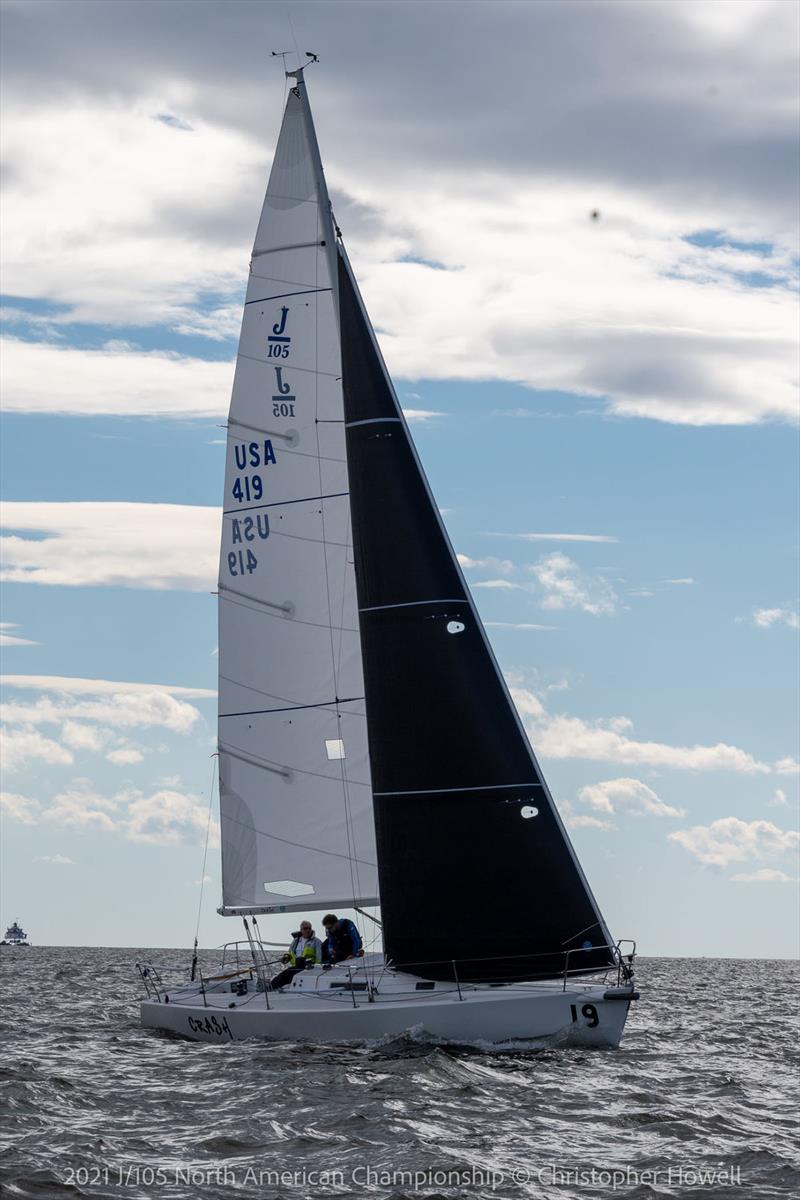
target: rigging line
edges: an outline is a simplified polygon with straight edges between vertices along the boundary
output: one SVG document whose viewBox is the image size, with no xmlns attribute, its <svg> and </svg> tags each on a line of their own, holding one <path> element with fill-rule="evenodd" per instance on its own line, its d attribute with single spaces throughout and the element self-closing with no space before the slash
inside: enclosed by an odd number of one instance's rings
<svg viewBox="0 0 800 1200">
<path fill-rule="evenodd" d="M 292 705 L 282 708 L 251 710 L 229 713 L 220 713 L 219 718 L 235 717 L 251 715 L 264 715 L 272 713 L 281 713 L 291 711 L 301 711 L 320 708 L 338 708 L 339 704 L 363 700 L 365 697 L 350 697 L 340 698 L 336 697 L 335 700 L 305 705 Z"/>
<path fill-rule="evenodd" d="M 348 859 L 350 855 L 318 847 L 281 837 L 273 833 L 268 833 L 252 824 L 239 820 L 227 813 L 222 815 L 222 821 L 238 825 L 255 834 L 283 844 L 321 855 L 343 859 Z M 375 863 L 364 861 L 363 865 L 373 868 L 377 868 Z M 259 906 L 246 906 L 250 908 Z"/>
<path fill-rule="evenodd" d="M 602 928 L 601 921 L 597 921 L 576 933 L 565 941 L 560 944 L 565 947 L 570 942 L 585 933 L 599 926 Z"/>
<path fill-rule="evenodd" d="M 505 784 L 493 784 L 477 786 L 429 789 L 407 790 L 384 792 L 374 792 L 375 796 L 429 795 L 438 794 L 516 789 L 520 790 L 535 789 L 544 789 L 540 781 L 532 782 Z"/>
<path fill-rule="evenodd" d="M 344 492 L 312 497 L 303 497 L 291 500 L 277 501 L 237 508 L 223 511 L 223 516 L 231 515 L 235 515 L 239 512 L 252 511 L 267 508 L 286 506 L 293 504 L 303 503 L 318 502 L 327 499 L 340 498 L 348 495 L 348 492 Z"/>
<path fill-rule="evenodd" d="M 314 371 L 313 368 L 303 367 L 296 364 L 292 365 L 292 372 L 299 372 L 322 375 L 335 380 L 339 378 L 332 372 Z M 241 358 L 246 360 L 255 362 L 268 367 L 272 365 L 268 360 L 252 355 L 244 353 L 240 349 L 237 353 L 237 358 Z"/>
<path fill-rule="evenodd" d="M 297 67 L 299 71 L 302 66 L 300 53 L 288 4 L 286 4 L 285 9 L 286 14 L 289 25 L 297 59 Z"/>
<path fill-rule="evenodd" d="M 308 294 L 316 294 L 331 291 L 331 288 L 310 288 L 302 290 L 290 292 L 252 300 L 245 302 L 245 307 L 249 305 L 261 303 L 266 303 L 279 298 L 288 298 L 299 295 Z M 260 253 L 264 254 L 274 252 L 265 250 Z M 287 250 L 299 248 L 297 247 L 286 247 Z M 312 246 L 318 243 L 313 243 Z"/>
<path fill-rule="evenodd" d="M 198 905 L 195 935 L 195 954 L 197 949 L 206 875 L 207 856 L 210 834 L 214 787 L 218 763 L 218 754 L 216 753 L 212 756 L 212 768 L 209 792 L 209 800 L 207 822 L 203 855 L 200 883 L 200 893 Z"/>
<path fill-rule="evenodd" d="M 273 700 L 281 702 L 289 707 L 293 707 L 293 701 L 288 697 L 267 692 L 250 684 L 226 675 L 220 671 L 218 675 L 219 679 L 223 680 L 236 686 Z M 364 697 L 355 697 L 352 702 L 357 702 L 364 699 Z M 333 706 L 335 702 L 333 700 L 330 705 Z M 351 701 L 339 701 L 342 703 Z M 361 715 L 356 713 L 351 715 Z M 309 707 L 307 706 L 297 706 L 300 707 Z"/>
</svg>

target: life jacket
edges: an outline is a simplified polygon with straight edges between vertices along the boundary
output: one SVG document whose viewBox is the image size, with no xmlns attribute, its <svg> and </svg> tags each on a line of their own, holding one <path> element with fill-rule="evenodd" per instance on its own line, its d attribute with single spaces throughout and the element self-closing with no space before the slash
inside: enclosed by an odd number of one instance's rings
<svg viewBox="0 0 800 1200">
<path fill-rule="evenodd" d="M 320 939 L 313 935 L 307 942 L 300 956 L 305 962 L 306 967 L 315 965 L 321 961 L 322 955 L 322 944 Z M 298 966 L 298 959 L 297 950 L 301 939 L 300 934 L 293 939 L 288 953 L 290 966 Z"/>
<path fill-rule="evenodd" d="M 362 940 L 356 927 L 350 919 L 340 919 L 340 928 L 336 931 L 328 934 L 326 945 L 327 957 L 329 961 L 336 961 L 336 954 L 339 943 L 346 937 L 352 944 L 351 956 L 360 957 L 364 954 Z"/>
</svg>

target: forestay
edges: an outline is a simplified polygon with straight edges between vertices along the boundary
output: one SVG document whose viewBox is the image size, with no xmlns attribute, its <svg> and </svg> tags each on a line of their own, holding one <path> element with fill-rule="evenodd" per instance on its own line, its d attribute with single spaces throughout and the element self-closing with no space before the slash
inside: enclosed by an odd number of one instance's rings
<svg viewBox="0 0 800 1200">
<path fill-rule="evenodd" d="M 340 347 L 331 268 L 330 216 L 308 112 L 297 88 L 289 96 L 253 252 L 229 417 L 219 589 L 219 730 L 223 913 L 268 912 L 376 903 L 377 879 L 361 651 L 358 627 L 342 402 Z"/>
</svg>

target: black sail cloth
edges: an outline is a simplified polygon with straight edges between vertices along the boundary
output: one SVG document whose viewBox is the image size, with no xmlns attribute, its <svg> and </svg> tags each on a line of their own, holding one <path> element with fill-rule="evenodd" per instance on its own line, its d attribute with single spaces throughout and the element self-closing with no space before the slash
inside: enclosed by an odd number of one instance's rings
<svg viewBox="0 0 800 1200">
<path fill-rule="evenodd" d="M 342 370 L 356 578 L 360 619 L 385 952 L 394 964 L 429 978 L 492 981 L 547 978 L 569 971 L 593 971 L 611 962 L 606 927 L 582 874 L 506 692 L 432 501 L 344 259 L 339 255 L 339 291 Z"/>
</svg>

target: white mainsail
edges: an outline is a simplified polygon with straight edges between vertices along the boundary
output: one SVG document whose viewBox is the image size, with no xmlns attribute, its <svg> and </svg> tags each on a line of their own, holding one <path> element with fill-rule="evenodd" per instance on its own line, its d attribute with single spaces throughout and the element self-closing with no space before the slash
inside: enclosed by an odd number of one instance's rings
<svg viewBox="0 0 800 1200">
<path fill-rule="evenodd" d="M 377 870 L 342 402 L 341 364 L 330 210 L 305 96 L 297 89 L 290 92 L 254 246 L 229 417 L 219 584 L 219 748 L 224 913 L 270 912 L 378 903 Z"/>
</svg>

